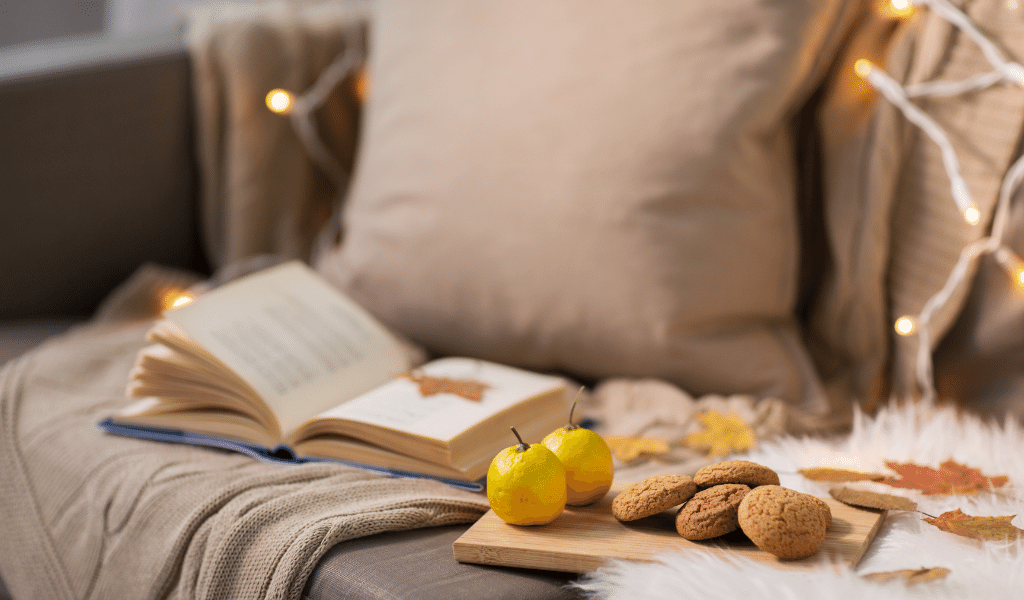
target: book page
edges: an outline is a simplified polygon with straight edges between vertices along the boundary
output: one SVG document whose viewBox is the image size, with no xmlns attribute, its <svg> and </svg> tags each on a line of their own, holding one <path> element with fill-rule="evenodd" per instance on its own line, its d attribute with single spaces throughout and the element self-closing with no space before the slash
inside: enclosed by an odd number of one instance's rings
<svg viewBox="0 0 1024 600">
<path fill-rule="evenodd" d="M 480 400 L 470 400 L 452 393 L 440 393 L 423 396 L 417 383 L 407 377 L 399 378 L 321 414 L 319 418 L 336 418 L 386 427 L 412 434 L 444 441 L 449 441 L 476 424 L 526 399 L 559 387 L 565 387 L 562 379 L 483 361 L 463 358 L 447 358 L 431 362 L 416 370 L 433 377 L 475 381 L 486 385 Z"/>
<path fill-rule="evenodd" d="M 252 386 L 276 414 L 282 430 L 286 432 L 312 416 L 381 384 L 408 369 L 407 356 L 397 340 L 367 312 L 339 292 L 303 263 L 295 261 L 250 275 L 215 289 L 188 305 L 164 314 L 183 331 Z"/>
</svg>

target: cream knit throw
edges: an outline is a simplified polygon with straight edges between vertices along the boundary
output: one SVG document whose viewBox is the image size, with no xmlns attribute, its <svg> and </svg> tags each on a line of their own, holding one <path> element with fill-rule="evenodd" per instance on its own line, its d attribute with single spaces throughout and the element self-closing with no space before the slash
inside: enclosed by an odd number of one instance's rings
<svg viewBox="0 0 1024 600">
<path fill-rule="evenodd" d="M 94 424 L 126 402 L 123 390 L 129 369 L 149 321 L 136 321 L 129 324 L 101 323 L 86 327 L 5 365 L 0 374 L 0 569 L 13 597 L 57 599 L 86 598 L 299 598 L 305 581 L 320 557 L 335 543 L 375 533 L 466 522 L 476 520 L 487 509 L 487 498 L 430 481 L 386 478 L 338 465 L 270 466 L 233 453 L 108 436 L 100 432 Z"/>
</svg>

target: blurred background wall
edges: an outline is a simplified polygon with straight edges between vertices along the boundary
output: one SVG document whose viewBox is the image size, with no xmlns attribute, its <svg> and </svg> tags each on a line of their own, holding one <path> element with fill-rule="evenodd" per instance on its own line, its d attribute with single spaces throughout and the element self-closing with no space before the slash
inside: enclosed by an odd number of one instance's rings
<svg viewBox="0 0 1024 600">
<path fill-rule="evenodd" d="M 211 3 L 211 0 L 0 0 L 0 48 L 64 38 L 105 34 L 135 35 L 157 30 L 165 30 L 180 22 L 191 6 Z M 267 0 L 244 0 L 249 3 Z"/>
<path fill-rule="evenodd" d="M 108 0 L 0 0 L 0 48 L 52 38 L 100 33 L 104 29 Z"/>
</svg>

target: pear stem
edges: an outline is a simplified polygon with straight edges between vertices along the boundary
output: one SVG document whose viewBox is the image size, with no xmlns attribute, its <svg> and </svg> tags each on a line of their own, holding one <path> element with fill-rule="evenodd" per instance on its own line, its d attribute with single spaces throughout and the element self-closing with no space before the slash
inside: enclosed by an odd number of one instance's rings
<svg viewBox="0 0 1024 600">
<path fill-rule="evenodd" d="M 525 443 L 520 435 L 517 431 L 514 426 L 509 427 L 518 440 L 520 444 L 516 447 L 519 452 L 528 450 L 530 446 L 526 443 Z"/>
<path fill-rule="evenodd" d="M 582 385 L 578 392 L 570 409 L 568 426 L 567 424 L 566 429 L 569 430 L 573 430 L 579 427 L 572 422 L 574 410 L 581 395 L 584 388 Z"/>
</svg>

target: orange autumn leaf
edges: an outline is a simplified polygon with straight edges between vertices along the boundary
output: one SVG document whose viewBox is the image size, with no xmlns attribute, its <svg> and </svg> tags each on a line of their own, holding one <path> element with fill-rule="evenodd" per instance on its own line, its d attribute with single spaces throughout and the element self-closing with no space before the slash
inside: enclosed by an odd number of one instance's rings
<svg viewBox="0 0 1024 600">
<path fill-rule="evenodd" d="M 605 436 L 605 440 L 614 456 L 621 461 L 628 462 L 636 459 L 644 455 L 650 456 L 664 454 L 670 450 L 668 443 L 661 439 L 624 436 Z"/>
<path fill-rule="evenodd" d="M 966 515 L 959 509 L 946 512 L 935 518 L 923 518 L 924 521 L 935 526 L 944 531 L 962 536 L 985 541 L 1000 541 L 1015 540 L 1024 535 L 1024 531 L 1012 525 L 1011 522 L 1016 515 L 1004 516 L 980 517 Z"/>
<path fill-rule="evenodd" d="M 894 487 L 917 489 L 929 494 L 960 494 L 975 495 L 980 491 L 991 490 L 1005 485 L 1009 480 L 1007 476 L 985 476 L 978 469 L 961 464 L 950 459 L 941 464 L 938 470 L 911 463 L 886 462 L 886 466 L 898 474 L 899 478 L 885 478 L 881 483 Z"/>
<path fill-rule="evenodd" d="M 722 456 L 752 448 L 757 444 L 756 436 L 752 428 L 735 412 L 724 415 L 716 411 L 709 411 L 700 414 L 697 418 L 706 427 L 703 431 L 689 435 L 683 441 L 684 445 L 704 452 L 710 456 Z"/>
<path fill-rule="evenodd" d="M 806 478 L 817 481 L 839 482 L 860 481 L 879 481 L 885 479 L 886 475 L 878 473 L 871 473 L 828 467 L 814 467 L 810 468 L 799 469 L 798 472 Z"/>
<path fill-rule="evenodd" d="M 418 385 L 419 393 L 424 397 L 442 393 L 454 394 L 470 400 L 477 401 L 481 400 L 485 389 L 489 387 L 486 383 L 471 379 L 454 379 L 430 376 L 422 373 L 407 373 L 406 377 Z"/>
</svg>

